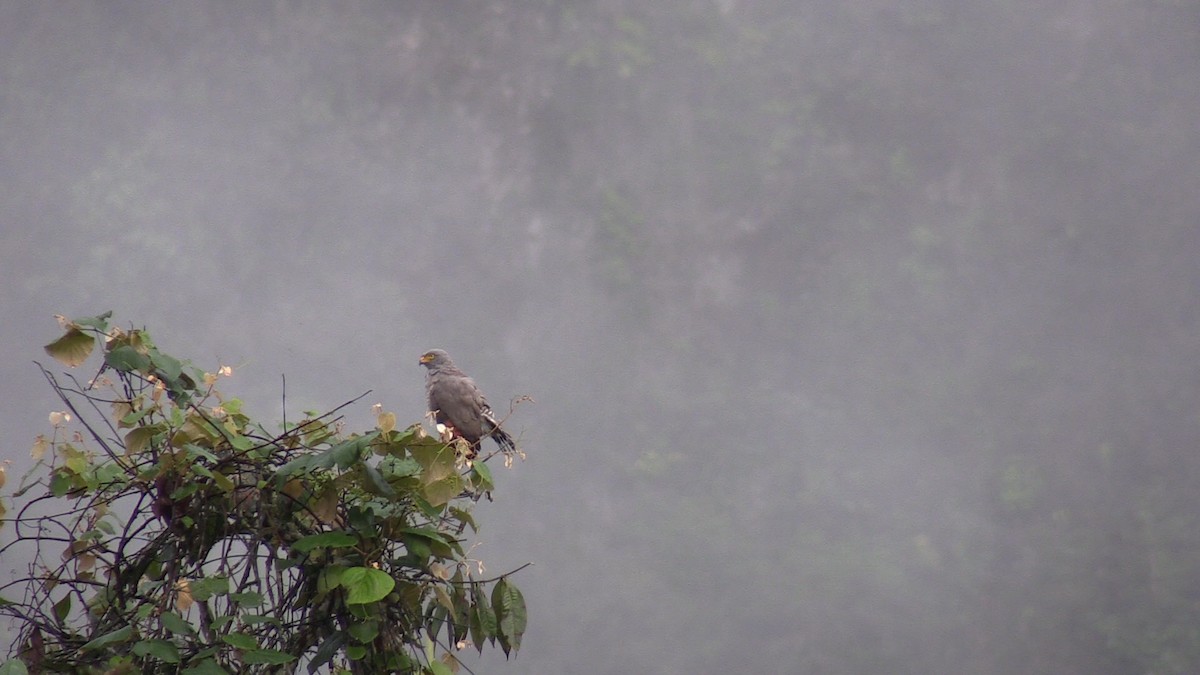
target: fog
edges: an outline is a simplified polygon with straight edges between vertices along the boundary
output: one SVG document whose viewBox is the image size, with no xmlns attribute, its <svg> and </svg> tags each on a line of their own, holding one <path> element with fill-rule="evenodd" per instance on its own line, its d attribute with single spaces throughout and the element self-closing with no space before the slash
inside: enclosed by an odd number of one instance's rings
<svg viewBox="0 0 1200 675">
<path fill-rule="evenodd" d="M 462 655 L 476 673 L 1188 673 L 1200 671 L 1200 366 L 1200 4 L 1167 0 L 839 2 L 794 0 L 462 2 L 383 3 L 0 3 L 0 266 L 3 270 L 0 438 L 18 476 L 57 402 L 33 363 L 59 331 L 53 318 L 114 311 L 117 323 L 148 327 L 160 347 L 203 368 L 236 367 L 225 388 L 261 420 L 280 420 L 283 375 L 289 412 L 328 409 L 371 389 L 348 413 L 349 427 L 370 428 L 373 402 L 415 422 L 424 414 L 422 351 L 441 346 L 478 381 L 496 408 L 529 394 L 508 422 L 529 457 L 497 475 L 495 502 L 479 505 L 480 555 L 493 573 L 534 562 L 515 577 L 529 604 L 530 624 L 518 657 Z"/>
</svg>

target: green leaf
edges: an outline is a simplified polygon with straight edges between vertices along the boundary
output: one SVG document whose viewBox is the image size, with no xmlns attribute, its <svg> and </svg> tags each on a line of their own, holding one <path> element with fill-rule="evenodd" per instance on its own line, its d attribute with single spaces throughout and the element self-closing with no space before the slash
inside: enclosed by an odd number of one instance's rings
<svg viewBox="0 0 1200 675">
<path fill-rule="evenodd" d="M 356 505 L 350 508 L 348 516 L 349 524 L 366 538 L 370 538 L 374 536 L 378 533 L 374 511 L 370 509 L 364 508 Z"/>
<path fill-rule="evenodd" d="M 104 333 L 107 329 L 108 323 L 107 319 L 111 318 L 113 312 L 110 310 L 96 316 L 72 319 L 71 323 L 77 326 L 84 327 L 92 327 Z"/>
<path fill-rule="evenodd" d="M 477 490 L 488 492 L 494 489 L 494 484 L 492 475 L 487 465 L 482 462 L 477 462 L 471 465 L 475 480 L 473 482 Z"/>
<path fill-rule="evenodd" d="M 392 480 L 411 477 L 419 475 L 422 471 L 422 465 L 410 457 L 399 458 L 392 456 L 387 456 L 380 461 L 377 467 L 384 475 L 387 479 Z"/>
<path fill-rule="evenodd" d="M 423 515 L 432 520 L 436 520 L 440 518 L 444 510 L 444 505 L 434 506 L 429 503 L 421 494 L 413 494 L 411 496 L 414 503 Z"/>
<path fill-rule="evenodd" d="M 238 592 L 229 594 L 230 600 L 246 606 L 258 606 L 264 603 L 264 598 L 260 593 L 254 592 Z"/>
<path fill-rule="evenodd" d="M 317 598 L 321 597 L 328 593 L 334 588 L 340 585 L 347 568 L 337 565 L 331 565 L 323 568 L 320 573 L 317 583 Z"/>
<path fill-rule="evenodd" d="M 380 442 L 375 445 L 374 451 L 378 454 L 386 454 L 396 457 L 404 457 L 407 453 L 406 448 L 415 441 L 421 438 L 424 433 L 424 426 L 420 423 L 416 423 L 401 431 L 394 429 L 380 435 Z"/>
<path fill-rule="evenodd" d="M 442 533 L 435 530 L 424 528 L 401 528 L 399 532 L 401 540 L 410 551 L 423 551 L 425 556 L 431 554 L 444 558 L 453 557 L 457 542 L 450 543 L 447 541 L 448 537 Z M 416 540 L 423 540 L 423 545 Z"/>
<path fill-rule="evenodd" d="M 216 576 L 192 580 L 189 584 L 189 589 L 194 600 L 199 601 L 205 601 L 214 596 L 227 594 L 229 590 L 228 578 L 224 577 Z"/>
<path fill-rule="evenodd" d="M 53 614 L 57 622 L 61 625 L 63 624 L 70 612 L 71 604 L 71 595 L 66 595 L 61 600 L 54 604 L 52 608 Z"/>
<path fill-rule="evenodd" d="M 276 473 L 276 487 L 282 487 L 291 476 L 311 470 L 314 466 L 317 456 L 313 455 L 303 455 L 286 463 L 279 468 Z"/>
<path fill-rule="evenodd" d="M 128 641 L 133 635 L 133 626 L 128 625 L 96 638 L 84 644 L 79 650 L 85 651 L 101 649 L 110 645 Z"/>
<path fill-rule="evenodd" d="M 362 464 L 362 470 L 367 479 L 362 487 L 369 492 L 385 498 L 392 499 L 396 497 L 396 492 L 387 482 L 376 468 L 368 464 Z"/>
<path fill-rule="evenodd" d="M 429 619 L 426 625 L 427 635 L 435 639 L 440 632 L 447 621 L 450 612 L 440 602 L 428 613 Z"/>
<path fill-rule="evenodd" d="M 180 361 L 169 355 L 161 352 L 156 349 L 151 349 L 148 354 L 150 362 L 154 365 L 158 372 L 169 384 L 180 379 L 184 376 L 182 369 L 183 365 Z"/>
<path fill-rule="evenodd" d="M 343 442 L 327 451 L 328 459 L 341 470 L 346 470 L 358 462 L 371 442 L 376 438 L 379 432 L 375 431 Z"/>
<path fill-rule="evenodd" d="M 240 615 L 240 618 L 245 624 L 250 626 L 268 623 L 277 626 L 282 624 L 277 617 L 268 616 L 252 614 Z"/>
<path fill-rule="evenodd" d="M 367 646 L 355 644 L 356 645 L 349 645 L 346 649 L 346 655 L 348 659 L 355 661 L 364 659 L 368 652 Z"/>
<path fill-rule="evenodd" d="M 336 531 L 304 536 L 295 541 L 291 546 L 292 550 L 304 553 L 320 547 L 346 547 L 356 545 L 359 541 L 358 537 L 344 531 Z"/>
<path fill-rule="evenodd" d="M 183 448 L 187 453 L 187 457 L 194 460 L 199 456 L 215 464 L 222 460 L 215 453 L 208 449 L 192 443 L 184 443 Z"/>
<path fill-rule="evenodd" d="M 57 470 L 52 476 L 50 484 L 50 488 L 51 494 L 55 497 L 62 497 L 70 491 L 73 481 L 71 474 L 63 470 Z"/>
<path fill-rule="evenodd" d="M 442 662 L 436 660 L 431 662 L 426 670 L 432 675 L 454 675 L 454 671 L 449 666 Z"/>
<path fill-rule="evenodd" d="M 410 446 L 410 452 L 413 458 L 421 465 L 424 470 L 423 480 L 426 484 L 442 480 L 452 475 L 458 476 L 455 464 L 457 456 L 453 447 L 442 444 L 432 439 L 424 439 L 423 444 Z"/>
<path fill-rule="evenodd" d="M 134 426 L 144 417 L 156 411 L 155 406 L 150 406 L 138 411 L 128 413 L 119 421 L 119 425 L 126 428 Z"/>
<path fill-rule="evenodd" d="M 196 382 L 193 378 L 183 371 L 183 364 L 177 359 L 152 347 L 147 354 L 154 372 L 165 384 L 171 396 L 175 399 L 190 399 L 190 392 L 196 389 Z"/>
<path fill-rule="evenodd" d="M 526 606 L 522 595 L 519 590 L 505 579 L 501 579 L 493 589 L 492 598 L 492 605 L 496 614 L 498 629 L 498 636 L 503 650 L 507 656 L 512 651 L 519 650 L 521 640 L 526 628 L 527 620 Z"/>
<path fill-rule="evenodd" d="M 323 665 L 331 662 L 333 658 L 337 653 L 346 643 L 346 633 L 338 632 L 330 636 L 323 642 L 314 654 L 308 665 L 308 671 L 309 675 L 313 675 Z"/>
<path fill-rule="evenodd" d="M 269 664 L 276 665 L 288 663 L 296 659 L 296 657 L 281 651 L 272 649 L 261 649 L 242 653 L 242 660 L 244 664 Z"/>
<path fill-rule="evenodd" d="M 451 515 L 456 518 L 459 522 L 469 526 L 473 532 L 478 532 L 478 527 L 472 515 L 469 511 L 456 507 L 451 507 L 449 510 Z"/>
<path fill-rule="evenodd" d="M 253 439 L 240 434 L 232 434 L 229 439 L 230 444 L 238 451 L 247 451 L 257 446 L 258 442 Z"/>
<path fill-rule="evenodd" d="M 164 611 L 159 618 L 162 626 L 172 633 L 183 635 L 192 635 L 196 632 L 192 625 L 187 622 L 174 612 Z"/>
<path fill-rule="evenodd" d="M 91 463 L 86 455 L 80 454 L 73 454 L 66 457 L 63 465 L 72 472 L 78 475 L 86 474 L 91 466 Z"/>
<path fill-rule="evenodd" d="M 109 462 L 95 467 L 94 476 L 97 486 L 102 485 L 112 488 L 118 485 L 122 486 L 128 483 L 131 476 L 128 475 L 126 467 L 117 462 Z M 97 526 L 98 529 L 112 528 L 112 526 L 102 521 Z M 115 531 L 106 530 L 109 534 L 113 534 Z"/>
<path fill-rule="evenodd" d="M 130 455 L 136 455 L 146 448 L 152 439 L 164 429 L 164 425 L 160 424 L 153 424 L 149 426 L 139 426 L 125 435 L 125 454 Z"/>
<path fill-rule="evenodd" d="M 196 664 L 182 671 L 184 675 L 228 675 L 228 671 L 219 666 L 213 658 L 209 656 L 200 661 Z"/>
<path fill-rule="evenodd" d="M 395 586 L 395 579 L 388 573 L 377 569 L 366 567 L 352 567 L 345 570 L 340 580 L 340 585 L 347 590 L 346 604 L 364 604 L 377 602 L 387 596 Z"/>
<path fill-rule="evenodd" d="M 219 472 L 212 472 L 212 478 L 213 482 L 222 492 L 227 493 L 233 492 L 236 486 L 230 478 L 224 474 Z"/>
<path fill-rule="evenodd" d="M 258 648 L 258 641 L 253 637 L 243 633 L 232 633 L 221 636 L 221 639 L 226 643 L 237 648 L 245 650 L 253 650 Z"/>
<path fill-rule="evenodd" d="M 74 367 L 84 362 L 94 349 L 96 340 L 93 336 L 80 330 L 76 327 L 72 327 L 62 337 L 43 347 L 47 354 L 69 367 Z"/>
<path fill-rule="evenodd" d="M 365 622 L 351 624 L 347 629 L 350 634 L 358 643 L 369 644 L 378 636 L 379 630 L 378 622 L 374 621 L 367 621 Z"/>
<path fill-rule="evenodd" d="M 414 537 L 410 536 L 406 537 L 401 537 L 407 551 L 407 555 L 416 561 L 419 567 L 424 567 L 428 559 L 432 553 L 428 539 L 420 537 Z"/>
<path fill-rule="evenodd" d="M 452 643 L 456 644 L 466 638 L 469 630 L 469 613 L 471 606 L 467 601 L 465 588 L 462 584 L 462 578 L 461 573 L 456 573 L 453 581 L 451 597 L 453 618 L 450 628 Z"/>
<path fill-rule="evenodd" d="M 196 492 L 199 488 L 199 483 L 192 482 L 177 488 L 170 493 L 169 497 L 171 501 L 178 501 L 187 497 Z"/>
<path fill-rule="evenodd" d="M 472 640 L 481 654 L 484 641 L 490 639 L 494 642 L 498 631 L 496 615 L 491 606 L 485 589 L 482 583 L 472 583 L 472 594 L 474 603 L 470 619 L 470 629 Z"/>
<path fill-rule="evenodd" d="M 167 663 L 180 663 L 180 656 L 178 650 L 175 644 L 165 640 L 153 639 L 155 640 L 144 640 L 134 644 L 132 650 L 135 655 L 143 657 L 149 656 Z"/>
<path fill-rule="evenodd" d="M 25 665 L 21 660 L 13 659 L 0 664 L 0 675 L 28 675 L 28 671 Z"/>
<path fill-rule="evenodd" d="M 138 372 L 143 373 L 148 371 L 150 367 L 150 360 L 135 348 L 127 344 L 116 347 L 107 353 L 105 357 L 105 363 L 119 372 Z"/>
<path fill-rule="evenodd" d="M 456 472 L 443 479 L 424 486 L 423 495 L 430 505 L 434 507 L 441 507 L 459 495 L 463 490 L 463 480 Z"/>
</svg>

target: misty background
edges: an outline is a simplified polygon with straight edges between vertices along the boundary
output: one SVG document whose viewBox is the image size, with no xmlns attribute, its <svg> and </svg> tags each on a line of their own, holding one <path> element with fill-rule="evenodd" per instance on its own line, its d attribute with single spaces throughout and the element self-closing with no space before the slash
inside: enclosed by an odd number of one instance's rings
<svg viewBox="0 0 1200 675">
<path fill-rule="evenodd" d="M 117 324 L 147 326 L 161 348 L 206 370 L 236 366 L 221 388 L 263 421 L 280 420 L 284 373 L 289 414 L 330 408 L 372 389 L 348 414 L 349 429 L 371 428 L 375 401 L 410 423 L 424 414 L 422 351 L 445 347 L 503 412 L 517 395 L 534 397 L 508 420 L 529 459 L 497 474 L 496 500 L 476 510 L 489 573 L 535 562 L 515 578 L 529 602 L 530 626 L 517 659 L 463 652 L 464 663 L 481 673 L 1190 673 L 1200 671 L 1200 263 L 1200 4 L 1182 0 L 922 0 L 422 1 L 383 3 L 0 2 L 0 345 L 0 431 L 12 487 L 57 402 L 32 363 L 60 332 L 52 315 L 87 316 L 114 309 Z"/>
</svg>

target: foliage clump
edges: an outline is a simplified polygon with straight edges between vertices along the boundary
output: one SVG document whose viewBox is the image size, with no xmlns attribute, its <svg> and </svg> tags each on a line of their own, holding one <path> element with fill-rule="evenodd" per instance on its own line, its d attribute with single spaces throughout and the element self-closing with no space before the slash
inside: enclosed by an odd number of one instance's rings
<svg viewBox="0 0 1200 675">
<path fill-rule="evenodd" d="M 28 546 L 36 552 L 25 576 L 0 587 L 0 613 L 15 621 L 19 635 L 1 672 L 138 673 L 278 673 L 327 667 L 338 673 L 454 673 L 461 667 L 453 653 L 470 645 L 499 644 L 506 655 L 519 649 L 527 618 L 522 594 L 506 575 L 482 580 L 483 564 L 469 558 L 461 537 L 466 527 L 476 529 L 470 507 L 494 486 L 485 461 L 465 461 L 461 444 L 429 437 L 419 423 L 397 430 L 393 413 L 380 413 L 376 429 L 345 435 L 337 409 L 268 431 L 244 412 L 240 400 L 223 396 L 214 385 L 230 368 L 207 374 L 157 348 L 145 330 L 109 328 L 109 314 L 64 322 L 65 333 L 45 350 L 68 367 L 83 365 L 99 345 L 104 359 L 90 380 L 41 370 L 67 409 L 50 415 L 55 431 L 34 444 L 35 465 L 12 498 L 42 490 L 2 523 L 12 526 L 16 536 L 0 553 Z"/>
</svg>

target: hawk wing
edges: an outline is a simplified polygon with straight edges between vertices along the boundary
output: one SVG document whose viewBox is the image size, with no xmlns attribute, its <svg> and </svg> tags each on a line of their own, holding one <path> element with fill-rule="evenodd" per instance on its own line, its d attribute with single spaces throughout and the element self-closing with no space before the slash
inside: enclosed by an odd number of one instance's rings
<svg viewBox="0 0 1200 675">
<path fill-rule="evenodd" d="M 472 379 L 466 376 L 449 373 L 435 373 L 430 377 L 428 392 L 430 409 L 436 411 L 437 421 L 452 427 L 474 446 L 490 428 L 495 426 L 494 420 L 489 420 L 490 410 L 485 399 Z"/>
</svg>

